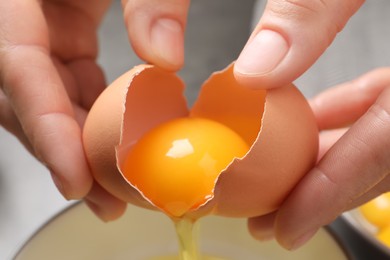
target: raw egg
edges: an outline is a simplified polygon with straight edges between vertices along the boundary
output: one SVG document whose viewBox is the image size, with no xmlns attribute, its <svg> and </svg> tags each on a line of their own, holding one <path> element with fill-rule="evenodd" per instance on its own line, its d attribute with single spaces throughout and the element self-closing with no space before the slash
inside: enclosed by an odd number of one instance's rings
<svg viewBox="0 0 390 260">
<path fill-rule="evenodd" d="M 377 235 L 378 240 L 382 243 L 388 247 L 390 247 L 390 225 L 389 225 L 382 229 L 381 229 Z"/>
<path fill-rule="evenodd" d="M 206 201 L 213 193 L 215 183 L 220 173 L 235 158 L 244 156 L 249 149 L 245 141 L 231 129 L 220 123 L 209 119 L 187 117 L 172 120 L 158 126 L 141 138 L 130 152 L 125 160 L 122 168 L 124 177 L 133 185 L 149 200 L 155 205 L 172 216 L 180 217 L 190 210 L 198 207 Z"/>
<path fill-rule="evenodd" d="M 198 99 L 192 108 L 188 108 L 183 93 L 185 84 L 175 74 L 150 65 L 138 65 L 118 78 L 99 96 L 90 111 L 84 127 L 83 138 L 86 154 L 92 171 L 97 182 L 112 194 L 125 201 L 147 208 L 157 208 L 172 216 L 217 214 L 234 217 L 248 217 L 266 214 L 276 210 L 302 176 L 312 168 L 316 161 L 318 148 L 318 131 L 313 114 L 305 98 L 293 84 L 268 91 L 261 89 L 248 89 L 239 84 L 233 77 L 233 64 L 226 69 L 213 74 L 201 88 Z"/>
</svg>

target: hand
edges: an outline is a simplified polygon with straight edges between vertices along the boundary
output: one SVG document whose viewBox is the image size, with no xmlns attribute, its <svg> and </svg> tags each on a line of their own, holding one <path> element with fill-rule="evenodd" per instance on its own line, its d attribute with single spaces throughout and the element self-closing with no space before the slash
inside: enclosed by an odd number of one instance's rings
<svg viewBox="0 0 390 260">
<path fill-rule="evenodd" d="M 96 63 L 97 49 L 97 38 L 96 31 L 104 12 L 111 1 L 80 1 L 76 0 L 60 1 L 13 0 L 0 2 L 1 15 L 0 20 L 0 124 L 13 134 L 43 163 L 48 167 L 58 188 L 66 199 L 78 199 L 86 196 L 87 203 L 104 220 L 114 219 L 124 211 L 125 204 L 106 192 L 94 182 L 85 157 L 82 142 L 81 131 L 87 112 L 96 98 L 106 85 L 102 71 Z"/>
<path fill-rule="evenodd" d="M 364 1 L 360 0 L 350 0 L 346 1 L 332 0 L 315 1 L 311 0 L 269 0 L 263 15 L 237 60 L 235 67 L 235 77 L 240 83 L 252 87 L 272 88 L 285 85 L 295 80 L 312 65 L 331 43 L 336 35 L 344 26 L 350 17 L 357 11 Z M 149 62 L 170 70 L 178 70 L 183 66 L 184 56 L 184 33 L 190 0 L 167 0 L 163 2 L 159 0 L 122 0 L 123 9 L 130 41 L 139 57 Z"/>
<path fill-rule="evenodd" d="M 324 131 L 320 138 L 320 152 L 318 164 L 303 178 L 277 212 L 267 216 L 250 219 L 249 226 L 252 233 L 256 238 L 263 239 L 275 235 L 278 241 L 285 247 L 291 249 L 297 248 L 307 241 L 321 226 L 328 224 L 343 212 L 358 206 L 372 199 L 382 193 L 390 190 L 390 68 L 381 68 L 368 73 L 353 81 L 342 84 L 325 91 L 310 101 L 320 129 Z"/>
<path fill-rule="evenodd" d="M 122 0 L 122 4 L 124 11 L 124 16 L 130 41 L 134 50 L 138 56 L 148 62 L 166 69 L 175 71 L 180 69 L 183 65 L 184 61 L 184 33 L 190 0 L 150 0 L 146 1 L 142 0 Z"/>
<path fill-rule="evenodd" d="M 285 248 L 298 248 L 311 237 L 319 227 L 330 222 L 343 211 L 362 203 L 383 191 L 386 181 L 380 182 L 389 171 L 389 164 L 387 160 L 389 145 L 384 131 L 389 131 L 388 123 L 380 121 L 382 117 L 386 117 L 384 99 L 389 99 L 388 93 L 375 77 L 369 75 L 356 82 L 361 82 L 372 77 L 371 84 L 378 87 L 364 87 L 365 91 L 370 97 L 381 92 L 381 97 L 373 107 L 334 145 L 318 164 L 302 181 L 278 211 L 269 215 L 248 220 L 251 233 L 260 239 L 275 236 Z M 281 0 L 269 0 L 262 17 L 236 62 L 234 71 L 236 79 L 241 83 L 250 87 L 272 88 L 282 86 L 293 81 L 310 67 L 332 42 L 336 35 L 344 26 L 350 17 L 357 11 L 364 1 L 360 0 L 341 1 L 333 0 L 316 1 L 306 0 L 285 1 Z M 145 1 L 139 0 L 123 0 L 125 17 L 130 39 L 137 54 L 147 61 L 168 69 L 177 70 L 183 65 L 183 36 L 189 1 L 175 0 L 164 1 L 164 6 L 156 0 Z M 350 123 L 363 113 L 362 104 L 367 107 L 374 103 L 375 99 L 366 100 L 362 99 L 345 103 L 344 98 L 362 97 L 357 89 L 340 87 L 333 92 L 325 93 L 312 103 L 321 129 Z M 343 130 L 337 130 L 321 138 L 321 156 L 328 150 L 337 133 L 341 134 Z M 374 127 L 381 123 L 386 125 L 382 128 Z M 319 101 L 329 99 L 329 105 Z M 368 177 L 362 175 L 375 171 Z M 345 117 L 340 117 L 340 109 Z M 344 119 L 337 122 L 337 118 Z"/>
</svg>

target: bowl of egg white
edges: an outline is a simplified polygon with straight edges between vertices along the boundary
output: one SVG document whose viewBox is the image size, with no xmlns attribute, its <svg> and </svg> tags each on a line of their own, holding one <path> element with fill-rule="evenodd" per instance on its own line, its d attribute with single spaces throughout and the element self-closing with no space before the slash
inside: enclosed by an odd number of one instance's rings
<svg viewBox="0 0 390 260">
<path fill-rule="evenodd" d="M 166 260 L 193 259 L 179 254 L 180 248 L 176 232 L 171 220 L 163 213 L 129 205 L 125 215 L 118 220 L 106 223 L 99 220 L 88 208 L 84 203 L 76 203 L 51 219 L 38 230 L 20 249 L 15 256 L 14 260 L 56 259 L 77 260 L 99 259 Z M 321 229 L 307 244 L 295 251 L 288 251 L 279 246 L 275 241 L 260 242 L 251 237 L 247 229 L 246 218 L 231 218 L 212 216 L 208 216 L 201 219 L 196 226 L 196 242 L 199 248 L 198 259 L 205 260 L 230 260 L 273 259 L 277 260 L 284 259 L 315 259 L 319 260 L 324 259 L 342 260 L 349 259 L 348 254 L 338 242 L 327 228 Z"/>
</svg>

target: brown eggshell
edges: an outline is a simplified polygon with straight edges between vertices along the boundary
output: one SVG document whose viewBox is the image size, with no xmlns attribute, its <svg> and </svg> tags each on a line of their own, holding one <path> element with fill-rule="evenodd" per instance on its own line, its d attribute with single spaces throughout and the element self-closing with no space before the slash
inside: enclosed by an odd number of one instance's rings
<svg viewBox="0 0 390 260">
<path fill-rule="evenodd" d="M 145 207 L 150 207 L 149 203 L 144 200 L 137 190 L 128 184 L 119 171 L 117 165 L 127 153 L 131 147 L 143 134 L 162 122 L 178 117 L 187 116 L 188 110 L 183 93 L 184 87 L 183 83 L 175 74 L 164 71 L 149 65 L 139 65 L 122 75 L 109 86 L 97 99 L 91 109 L 84 126 L 83 137 L 85 151 L 94 177 L 98 183 L 112 194 L 125 201 Z"/>
<path fill-rule="evenodd" d="M 183 83 L 173 74 L 149 65 L 143 65 L 132 69 L 117 80 L 98 98 L 90 112 L 84 130 L 84 138 L 86 153 L 96 180 L 107 190 L 123 200 L 146 207 L 150 206 L 134 188 L 126 182 L 117 168 L 139 138 L 155 126 L 171 119 L 184 116 L 203 117 L 212 119 L 228 126 L 242 136 L 252 148 L 242 160 L 235 159 L 220 176 L 215 187 L 213 199 L 190 214 L 197 216 L 211 213 L 236 217 L 247 217 L 261 215 L 274 211 L 302 177 L 315 164 L 318 147 L 318 132 L 312 112 L 305 99 L 297 89 L 292 85 L 269 91 L 249 89 L 239 85 L 233 77 L 233 64 L 222 72 L 213 74 L 202 88 L 199 97 L 192 110 L 188 112 L 183 94 Z"/>
<path fill-rule="evenodd" d="M 204 211 L 213 210 L 214 214 L 238 217 L 245 217 L 263 215 L 274 211 L 302 177 L 316 162 L 318 147 L 318 131 L 314 116 L 306 100 L 296 87 L 291 85 L 267 91 L 262 89 L 254 90 L 240 86 L 235 80 L 233 74 L 233 65 L 219 73 L 215 73 L 203 86 L 198 100 L 191 112 L 191 116 L 207 117 L 224 123 L 244 137 L 247 142 L 253 145 L 249 153 L 241 160 L 235 160 L 220 176 L 214 192 L 214 199 L 205 207 Z"/>
</svg>

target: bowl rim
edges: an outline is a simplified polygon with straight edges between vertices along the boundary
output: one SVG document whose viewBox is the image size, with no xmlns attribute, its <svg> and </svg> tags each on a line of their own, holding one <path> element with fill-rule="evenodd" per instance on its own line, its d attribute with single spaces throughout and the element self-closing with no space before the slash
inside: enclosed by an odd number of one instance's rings
<svg viewBox="0 0 390 260">
<path fill-rule="evenodd" d="M 16 248 L 11 255 L 11 259 L 17 259 L 23 251 L 28 245 L 29 242 L 39 235 L 41 231 L 54 222 L 61 216 L 72 210 L 77 207 L 81 206 L 85 202 L 81 201 L 77 201 L 70 204 L 61 209 L 48 218 L 44 221 L 28 236 L 23 240 L 20 243 Z M 353 259 L 353 255 L 352 253 L 343 242 L 342 240 L 334 230 L 329 226 L 327 225 L 321 228 L 328 233 L 330 237 L 334 240 L 337 246 L 341 251 L 345 255 L 346 259 Z"/>
<path fill-rule="evenodd" d="M 39 225 L 38 225 L 32 233 L 23 239 L 11 254 L 11 258 L 9 259 L 16 259 L 23 251 L 28 245 L 29 242 L 39 235 L 40 232 L 57 219 L 63 214 L 64 214 L 69 211 L 70 211 L 75 207 L 76 207 L 83 202 L 81 201 L 76 201 L 64 207 L 56 212 L 50 216 Z"/>
</svg>

